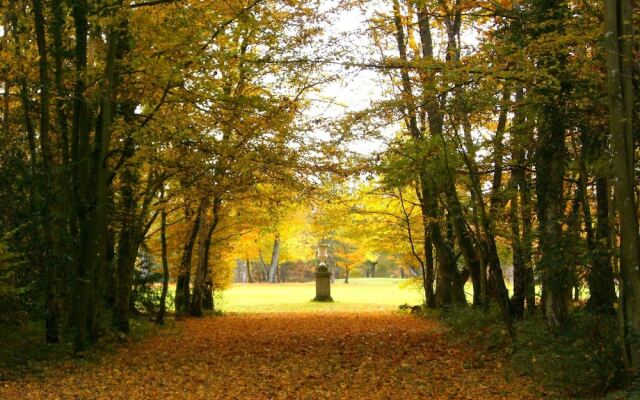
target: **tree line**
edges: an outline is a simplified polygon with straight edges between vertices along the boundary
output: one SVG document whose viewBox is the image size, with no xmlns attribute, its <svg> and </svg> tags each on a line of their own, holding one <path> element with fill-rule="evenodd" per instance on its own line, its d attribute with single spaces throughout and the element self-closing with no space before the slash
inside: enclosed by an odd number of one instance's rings
<svg viewBox="0 0 640 400">
<path fill-rule="evenodd" d="M 619 324 L 623 359 L 628 370 L 635 374 L 640 366 L 638 288 L 640 281 L 640 248 L 638 242 L 637 172 L 639 63 L 637 38 L 633 28 L 638 26 L 638 6 L 627 0 L 587 1 L 510 1 L 490 2 L 393 0 L 379 3 L 369 19 L 369 39 L 380 56 L 369 63 L 385 78 L 391 94 L 371 107 L 347 116 L 341 126 L 364 135 L 382 135 L 391 125 L 396 133 L 388 138 L 388 148 L 369 166 L 378 179 L 372 190 L 394 206 L 392 219 L 403 233 L 408 252 L 420 268 L 427 307 L 440 307 L 466 303 L 465 284 L 471 281 L 473 306 L 486 308 L 490 302 L 500 309 L 501 318 L 511 333 L 516 322 L 541 312 L 550 331 L 560 333 L 572 324 L 571 312 L 583 309 L 598 315 L 610 315 Z M 514 265 L 514 285 L 510 291 L 502 274 L 505 263 Z"/>
<path fill-rule="evenodd" d="M 82 351 L 111 327 L 127 334 L 135 305 L 131 295 L 140 255 L 154 245 L 148 239 L 160 241 L 158 252 L 164 271 L 160 321 L 164 319 L 171 261 L 177 257 L 175 312 L 200 316 L 212 303 L 213 272 L 209 264 L 217 245 L 235 236 L 230 215 L 240 214 L 238 203 L 271 205 L 278 200 L 266 188 L 280 184 L 296 187 L 304 185 L 299 175 L 313 164 L 306 152 L 314 144 L 303 141 L 296 127 L 305 92 L 313 88 L 320 76 L 313 68 L 267 64 L 265 60 L 310 48 L 320 29 L 313 5 L 296 1 L 266 1 L 195 2 L 99 0 L 42 1 L 4 0 L 0 3 L 0 75 L 2 128 L 0 158 L 3 249 L 2 276 L 4 310 L 20 309 L 45 322 L 46 342 L 54 343 L 72 338 L 76 351 Z"/>
</svg>

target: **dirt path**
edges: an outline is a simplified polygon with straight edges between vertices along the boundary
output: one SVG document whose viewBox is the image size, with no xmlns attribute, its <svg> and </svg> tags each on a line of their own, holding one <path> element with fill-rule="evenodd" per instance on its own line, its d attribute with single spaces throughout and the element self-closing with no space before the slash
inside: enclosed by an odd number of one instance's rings
<svg viewBox="0 0 640 400">
<path fill-rule="evenodd" d="M 533 399 L 524 388 L 525 381 L 506 382 L 502 368 L 491 362 L 480 368 L 465 368 L 470 362 L 471 355 L 447 342 L 442 331 L 435 323 L 407 315 L 392 313 L 340 314 L 267 314 L 230 316 L 185 321 L 178 331 L 165 331 L 157 336 L 121 349 L 115 354 L 106 356 L 98 363 L 78 367 L 77 363 L 71 363 L 48 373 L 46 377 L 0 384 L 0 399 L 314 399 Z"/>
</svg>

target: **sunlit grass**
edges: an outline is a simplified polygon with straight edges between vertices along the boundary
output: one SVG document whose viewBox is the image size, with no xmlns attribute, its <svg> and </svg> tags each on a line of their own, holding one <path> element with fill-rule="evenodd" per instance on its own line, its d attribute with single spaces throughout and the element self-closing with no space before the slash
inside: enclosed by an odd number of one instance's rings
<svg viewBox="0 0 640 400">
<path fill-rule="evenodd" d="M 338 280 L 330 287 L 334 303 L 321 303 L 312 301 L 315 295 L 315 282 L 274 284 L 267 283 L 251 284 L 235 284 L 230 288 L 218 294 L 216 308 L 221 311 L 234 313 L 289 312 L 329 312 L 370 311 L 397 310 L 399 305 L 406 304 L 415 305 L 423 303 L 422 292 L 418 284 L 408 280 L 385 278 L 368 279 L 364 278 L 351 278 L 349 284 L 344 284 L 342 280 Z"/>
</svg>

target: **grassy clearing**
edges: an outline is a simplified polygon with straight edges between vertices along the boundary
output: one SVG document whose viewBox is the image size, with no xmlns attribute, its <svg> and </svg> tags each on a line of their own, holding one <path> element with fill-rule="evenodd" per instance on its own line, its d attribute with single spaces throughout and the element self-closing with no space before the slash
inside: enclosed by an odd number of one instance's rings
<svg viewBox="0 0 640 400">
<path fill-rule="evenodd" d="M 399 305 L 407 303 L 413 305 L 423 303 L 422 293 L 418 285 L 409 280 L 382 278 L 369 279 L 365 278 L 350 279 L 350 284 L 345 284 L 340 280 L 332 284 L 331 291 L 334 303 L 320 303 L 311 301 L 315 295 L 315 282 L 274 284 L 265 283 L 255 284 L 236 284 L 224 291 L 218 293 L 216 308 L 221 311 L 235 313 L 260 313 L 264 312 L 273 313 L 296 312 L 344 312 L 397 310 Z"/>
</svg>

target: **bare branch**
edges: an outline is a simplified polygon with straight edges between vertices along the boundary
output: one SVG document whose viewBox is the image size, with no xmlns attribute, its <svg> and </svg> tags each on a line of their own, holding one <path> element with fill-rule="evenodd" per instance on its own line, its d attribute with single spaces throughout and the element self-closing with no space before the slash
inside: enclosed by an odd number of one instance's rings
<svg viewBox="0 0 640 400">
<path fill-rule="evenodd" d="M 150 6 L 154 6 L 156 5 L 174 3 L 180 1 L 178 0 L 151 0 L 147 1 L 137 2 L 129 5 L 130 8 L 138 8 Z"/>
</svg>

